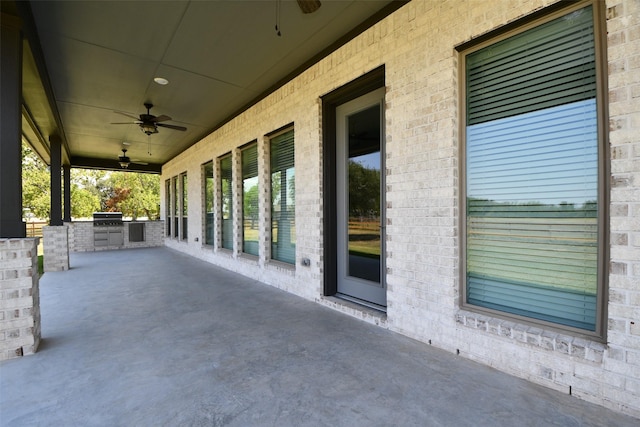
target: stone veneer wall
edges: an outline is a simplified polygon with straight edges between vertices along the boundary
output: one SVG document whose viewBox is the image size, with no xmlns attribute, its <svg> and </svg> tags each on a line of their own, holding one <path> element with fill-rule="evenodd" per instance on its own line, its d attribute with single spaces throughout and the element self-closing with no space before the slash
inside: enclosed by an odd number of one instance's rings
<svg viewBox="0 0 640 427">
<path fill-rule="evenodd" d="M 37 249 L 39 238 L 14 239 L 1 238 L 0 243 L 0 360 L 18 357 L 36 352 L 41 338 L 40 310 L 39 305 L 39 281 Z"/>
<path fill-rule="evenodd" d="M 102 246 L 96 247 L 94 244 L 94 232 L 96 228 L 91 221 L 80 221 L 76 222 L 65 223 L 69 228 L 69 248 L 70 252 L 81 252 L 123 249 L 153 247 L 163 246 L 164 242 L 164 221 L 124 221 L 122 228 L 123 230 L 124 244 L 120 246 Z M 129 242 L 129 224 L 141 223 L 145 224 L 145 240 L 141 242 Z M 109 229 L 114 229 L 114 227 L 100 227 L 104 230 Z"/>
<path fill-rule="evenodd" d="M 447 2 L 412 1 L 341 47 L 167 163 L 162 167 L 162 183 L 184 172 L 188 173 L 188 241 L 170 238 L 164 239 L 167 246 L 430 344 L 509 373 L 640 418 L 640 2 L 636 0 L 605 0 L 607 69 L 602 77 L 607 80 L 608 92 L 602 99 L 608 104 L 609 163 L 610 200 L 608 224 L 610 249 L 606 311 L 606 342 L 492 316 L 461 309 L 459 203 L 459 154 L 460 82 L 456 46 L 555 4 L 556 0 L 503 0 L 497 2 L 456 0 Z M 385 157 L 387 233 L 386 247 L 387 317 L 323 296 L 324 265 L 322 96 L 383 65 L 385 69 L 386 102 L 385 115 L 386 152 Z M 236 184 L 239 174 L 240 147 L 251 141 L 258 141 L 262 235 L 260 257 L 242 255 L 237 235 L 234 252 L 203 244 L 204 209 L 202 164 L 213 159 L 215 176 L 218 157 L 232 152 Z M 268 133 L 293 122 L 295 131 L 297 265 L 284 265 L 268 260 L 268 181 Z M 235 197 L 234 213 L 241 212 L 241 197 Z M 300 265 L 303 258 L 311 260 L 310 266 Z M 160 200 L 166 201 L 164 183 Z M 214 210 L 220 210 L 215 199 Z"/>
</svg>

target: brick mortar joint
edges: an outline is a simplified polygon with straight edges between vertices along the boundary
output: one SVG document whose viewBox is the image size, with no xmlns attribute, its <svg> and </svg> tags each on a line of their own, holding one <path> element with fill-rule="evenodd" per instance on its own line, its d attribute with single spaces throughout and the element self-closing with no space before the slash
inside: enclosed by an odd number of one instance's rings
<svg viewBox="0 0 640 427">
<path fill-rule="evenodd" d="M 609 346 L 597 341 L 543 329 L 542 327 L 528 325 L 514 321 L 500 319 L 477 313 L 461 310 L 455 315 L 455 320 L 458 325 L 470 329 L 487 333 L 494 336 L 504 338 L 514 342 L 536 347 L 542 350 L 550 351 L 556 354 L 563 354 L 589 363 L 602 364 Z"/>
</svg>

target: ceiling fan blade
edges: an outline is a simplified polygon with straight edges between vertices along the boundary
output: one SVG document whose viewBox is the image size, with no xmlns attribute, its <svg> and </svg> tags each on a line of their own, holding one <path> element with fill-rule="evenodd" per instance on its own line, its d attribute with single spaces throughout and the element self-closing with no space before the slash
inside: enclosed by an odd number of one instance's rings
<svg viewBox="0 0 640 427">
<path fill-rule="evenodd" d="M 174 125 L 165 124 L 161 123 L 157 123 L 157 127 L 158 126 L 180 131 L 186 131 L 187 129 L 186 127 Z"/>
<path fill-rule="evenodd" d="M 138 159 L 134 159 L 130 161 L 132 162 L 130 163 L 133 163 L 141 165 L 148 165 L 149 163 L 137 160 Z"/>
<path fill-rule="evenodd" d="M 308 14 L 312 13 L 316 11 L 320 8 L 321 4 L 320 0 L 297 0 L 297 2 L 301 10 L 304 14 Z"/>
<path fill-rule="evenodd" d="M 109 124 L 139 124 L 143 122 L 137 121 L 133 122 L 113 122 Z"/>
<path fill-rule="evenodd" d="M 139 120 L 141 119 L 137 116 L 135 116 L 125 112 L 115 110 L 112 112 L 131 118 L 135 120 Z"/>
<path fill-rule="evenodd" d="M 158 122 L 171 120 L 171 117 L 170 117 L 166 115 L 161 115 L 152 119 L 153 122 Z"/>
</svg>

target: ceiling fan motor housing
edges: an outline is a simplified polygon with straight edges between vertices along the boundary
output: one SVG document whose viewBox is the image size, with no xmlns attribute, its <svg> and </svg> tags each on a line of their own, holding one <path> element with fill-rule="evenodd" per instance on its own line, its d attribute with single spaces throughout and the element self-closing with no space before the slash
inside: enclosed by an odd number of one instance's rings
<svg viewBox="0 0 640 427">
<path fill-rule="evenodd" d="M 155 116 L 150 113 L 150 109 L 154 106 L 150 103 L 144 103 L 145 107 L 147 108 L 147 112 L 139 115 L 139 119 L 127 113 L 116 111 L 114 112 L 136 119 L 134 122 L 124 123 L 111 123 L 114 124 L 136 124 L 140 127 L 141 131 L 147 135 L 158 133 L 158 127 L 162 127 L 180 131 L 186 131 L 187 127 L 162 123 L 161 122 L 172 120 L 169 116 L 165 115 Z"/>
</svg>

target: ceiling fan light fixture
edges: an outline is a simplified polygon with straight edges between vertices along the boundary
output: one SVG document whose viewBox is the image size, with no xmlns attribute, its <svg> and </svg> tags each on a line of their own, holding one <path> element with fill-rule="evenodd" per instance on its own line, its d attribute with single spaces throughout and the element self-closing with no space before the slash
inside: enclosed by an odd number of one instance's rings
<svg viewBox="0 0 640 427">
<path fill-rule="evenodd" d="M 155 124 L 151 123 L 141 123 L 140 125 L 141 131 L 147 135 L 150 135 L 158 132 L 156 127 Z"/>
<path fill-rule="evenodd" d="M 319 0 L 297 0 L 297 2 L 301 10 L 304 14 L 308 14 L 313 13 L 319 9 L 321 5 L 321 1 Z"/>
<path fill-rule="evenodd" d="M 128 168 L 130 161 L 129 157 L 127 156 L 126 155 L 127 150 L 126 149 L 122 149 L 123 155 L 118 157 L 119 161 L 119 165 L 124 169 Z"/>
</svg>

